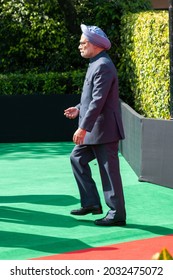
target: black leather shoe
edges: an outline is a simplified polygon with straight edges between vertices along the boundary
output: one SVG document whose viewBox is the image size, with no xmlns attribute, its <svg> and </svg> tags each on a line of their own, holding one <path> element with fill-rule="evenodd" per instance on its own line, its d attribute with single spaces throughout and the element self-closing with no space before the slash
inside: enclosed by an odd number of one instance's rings
<svg viewBox="0 0 173 280">
<path fill-rule="evenodd" d="M 98 214 L 102 214 L 103 213 L 101 205 L 99 206 L 83 207 L 79 209 L 75 210 L 72 210 L 71 213 L 73 215 L 86 215 L 92 213 L 94 215 Z"/>
<path fill-rule="evenodd" d="M 114 219 L 110 219 L 106 217 L 103 218 L 98 220 L 97 219 L 94 223 L 96 224 L 94 225 L 105 226 L 124 226 L 126 225 L 126 221 L 115 221 Z"/>
</svg>

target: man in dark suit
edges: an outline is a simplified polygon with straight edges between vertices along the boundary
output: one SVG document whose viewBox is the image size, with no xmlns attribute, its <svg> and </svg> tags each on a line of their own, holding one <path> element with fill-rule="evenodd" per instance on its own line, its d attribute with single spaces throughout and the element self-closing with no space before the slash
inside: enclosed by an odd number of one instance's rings
<svg viewBox="0 0 173 280">
<path fill-rule="evenodd" d="M 118 147 L 119 140 L 124 138 L 124 134 L 119 105 L 118 81 L 116 69 L 112 61 L 106 52 L 111 47 L 111 43 L 105 33 L 98 26 L 87 26 L 83 24 L 81 26 L 82 33 L 80 41 L 79 49 L 82 57 L 90 59 L 90 61 L 84 82 L 80 102 L 77 106 L 66 109 L 64 113 L 67 118 L 73 119 L 79 116 L 79 126 L 73 136 L 73 140 L 76 145 L 73 150 L 70 157 L 73 171 L 79 190 L 81 201 L 81 208 L 70 212 L 74 215 L 99 214 L 103 213 L 100 199 L 96 185 L 92 177 L 89 162 L 96 158 L 98 164 L 101 178 L 105 201 L 109 209 L 107 215 L 103 218 L 95 221 L 95 225 L 106 226 L 124 226 L 126 223 L 126 214 L 122 182 L 119 168 Z"/>
</svg>

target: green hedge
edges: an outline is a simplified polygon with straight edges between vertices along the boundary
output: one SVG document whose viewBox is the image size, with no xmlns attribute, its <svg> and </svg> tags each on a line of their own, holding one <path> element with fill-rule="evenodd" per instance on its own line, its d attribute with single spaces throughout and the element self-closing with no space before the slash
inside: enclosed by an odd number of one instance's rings
<svg viewBox="0 0 173 280">
<path fill-rule="evenodd" d="M 121 34 L 122 54 L 119 66 L 119 71 L 121 87 L 121 94 L 122 98 L 128 100 L 137 112 L 138 112 L 146 117 L 168 119 L 170 118 L 169 105 L 169 100 L 170 96 L 169 91 L 169 28 L 168 11 L 154 11 L 152 12 L 143 12 L 134 14 L 130 13 L 122 17 L 121 24 Z"/>
<path fill-rule="evenodd" d="M 0 95 L 15 95 L 41 94 L 45 95 L 52 94 L 73 94 L 71 93 L 80 94 L 81 92 L 82 86 L 85 74 L 85 72 L 77 70 L 79 71 L 74 71 L 62 73 L 57 73 L 51 72 L 39 74 L 34 73 L 20 74 L 16 74 L 0 75 Z"/>
<path fill-rule="evenodd" d="M 85 65 L 85 60 L 81 59 L 78 49 L 79 40 L 81 35 L 80 24 L 83 23 L 90 25 L 97 25 L 103 29 L 113 43 L 110 52 L 114 60 L 114 58 L 119 46 L 119 24 L 122 14 L 128 11 L 133 12 L 148 10 L 151 6 L 150 0 L 100 0 L 29 0 L 6 0 L 0 2 L 0 73 L 16 73 L 14 72 L 26 73 L 30 71 L 34 71 L 38 73 L 53 72 L 62 72 L 80 69 Z"/>
</svg>

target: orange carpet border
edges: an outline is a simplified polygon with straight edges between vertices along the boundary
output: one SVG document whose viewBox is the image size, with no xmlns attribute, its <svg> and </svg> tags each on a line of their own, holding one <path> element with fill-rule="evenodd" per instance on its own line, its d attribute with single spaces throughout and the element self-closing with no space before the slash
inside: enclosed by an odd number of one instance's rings
<svg viewBox="0 0 173 280">
<path fill-rule="evenodd" d="M 173 234 L 164 236 L 145 239 L 115 244 L 93 248 L 80 250 L 75 251 L 61 254 L 59 254 L 37 258 L 34 260 L 150 260 L 155 253 L 160 252 L 164 247 L 168 250 L 171 255 L 173 255 Z"/>
</svg>

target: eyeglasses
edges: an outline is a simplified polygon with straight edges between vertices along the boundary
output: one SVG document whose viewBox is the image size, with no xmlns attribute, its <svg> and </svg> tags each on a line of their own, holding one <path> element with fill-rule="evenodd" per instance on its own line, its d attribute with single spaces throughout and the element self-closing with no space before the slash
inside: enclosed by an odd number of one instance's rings
<svg viewBox="0 0 173 280">
<path fill-rule="evenodd" d="M 90 41 L 82 41 L 84 42 L 80 41 L 79 44 L 80 45 L 84 46 L 85 45 Z"/>
</svg>

